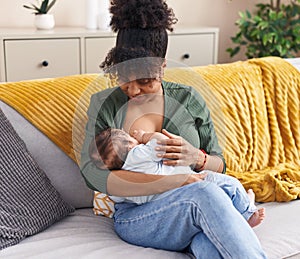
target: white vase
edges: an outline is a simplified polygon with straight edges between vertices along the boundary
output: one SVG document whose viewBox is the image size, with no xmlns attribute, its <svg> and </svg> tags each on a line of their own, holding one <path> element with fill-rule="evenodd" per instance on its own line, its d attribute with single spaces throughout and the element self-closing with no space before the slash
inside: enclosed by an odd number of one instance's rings
<svg viewBox="0 0 300 259">
<path fill-rule="evenodd" d="M 86 28 L 89 29 L 97 29 L 97 23 L 98 5 L 98 0 L 87 0 L 86 3 Z"/>
<path fill-rule="evenodd" d="M 98 14 L 97 19 L 98 27 L 96 27 L 100 30 L 106 30 L 106 31 L 110 30 L 110 16 L 108 12 L 103 12 Z"/>
<path fill-rule="evenodd" d="M 98 0 L 98 14 L 97 19 L 98 25 L 98 29 L 103 30 L 110 30 L 110 23 L 111 17 L 109 7 L 110 9 L 110 0 Z"/>
<path fill-rule="evenodd" d="M 55 24 L 55 22 L 53 14 L 39 14 L 35 15 L 35 26 L 37 29 L 44 30 L 49 30 L 54 28 Z"/>
</svg>

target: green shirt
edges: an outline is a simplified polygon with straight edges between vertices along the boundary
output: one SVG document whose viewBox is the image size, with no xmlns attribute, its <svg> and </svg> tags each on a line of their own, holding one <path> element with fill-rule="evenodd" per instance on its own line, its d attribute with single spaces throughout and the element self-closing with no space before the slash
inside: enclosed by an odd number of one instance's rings
<svg viewBox="0 0 300 259">
<path fill-rule="evenodd" d="M 217 155 L 224 161 L 224 172 L 225 170 L 225 162 L 222 153 L 208 109 L 205 102 L 198 92 L 194 88 L 187 86 L 181 84 L 163 81 L 162 84 L 164 95 L 164 111 L 163 128 L 174 134 L 179 135 L 196 147 L 204 150 L 210 155 Z M 96 167 L 89 157 L 89 146 L 95 135 L 99 132 L 109 127 L 122 129 L 126 113 L 128 98 L 119 87 L 113 87 L 102 91 L 92 95 L 88 112 L 88 121 L 86 127 L 86 131 L 85 140 L 82 148 L 80 168 L 83 176 L 87 184 L 91 189 L 106 193 L 106 188 L 107 180 L 110 170 L 102 170 Z"/>
</svg>

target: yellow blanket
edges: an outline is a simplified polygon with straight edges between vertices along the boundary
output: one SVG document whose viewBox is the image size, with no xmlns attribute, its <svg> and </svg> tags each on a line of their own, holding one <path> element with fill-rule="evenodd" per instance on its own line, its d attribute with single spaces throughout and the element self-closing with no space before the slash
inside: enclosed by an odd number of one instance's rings
<svg viewBox="0 0 300 259">
<path fill-rule="evenodd" d="M 166 71 L 165 79 L 184 83 L 195 87 L 204 97 L 211 111 L 220 143 L 224 148 L 224 154 L 227 164 L 227 172 L 241 180 L 246 189 L 251 188 L 255 191 L 257 201 L 263 202 L 272 201 L 289 201 L 300 197 L 300 73 L 287 62 L 279 58 L 271 57 L 227 64 L 198 67 L 194 67 L 190 69 L 170 69 Z M 91 94 L 111 86 L 111 82 L 102 75 L 78 75 L 54 79 L 34 80 L 21 82 L 0 84 L 0 99 L 13 107 L 44 133 L 68 155 L 74 160 L 78 162 L 80 158 L 79 154 L 83 139 L 86 120 L 86 112 Z"/>
<path fill-rule="evenodd" d="M 300 73 L 287 62 L 279 58 L 269 57 L 226 65 L 220 65 L 197 69 L 212 88 L 222 104 L 222 108 L 225 118 L 226 133 L 225 131 L 226 142 L 224 153 L 228 168 L 227 173 L 236 177 L 242 182 L 246 189 L 252 188 L 256 194 L 256 200 L 261 202 L 274 201 L 287 201 L 300 198 Z M 217 134 L 222 137 L 224 134 Z"/>
</svg>

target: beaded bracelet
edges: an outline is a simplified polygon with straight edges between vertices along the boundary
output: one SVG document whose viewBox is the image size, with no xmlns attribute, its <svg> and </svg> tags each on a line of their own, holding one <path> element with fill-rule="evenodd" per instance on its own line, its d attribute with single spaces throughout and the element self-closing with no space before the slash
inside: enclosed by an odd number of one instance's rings
<svg viewBox="0 0 300 259">
<path fill-rule="evenodd" d="M 207 154 L 204 150 L 200 149 L 200 150 L 204 155 L 204 160 L 202 166 L 201 165 L 200 170 L 203 170 L 207 161 Z"/>
</svg>

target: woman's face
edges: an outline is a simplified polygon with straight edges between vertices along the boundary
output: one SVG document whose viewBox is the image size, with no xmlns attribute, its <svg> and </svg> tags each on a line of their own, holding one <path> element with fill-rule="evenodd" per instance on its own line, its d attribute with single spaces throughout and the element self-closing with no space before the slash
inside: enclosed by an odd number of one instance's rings
<svg viewBox="0 0 300 259">
<path fill-rule="evenodd" d="M 119 80 L 121 90 L 127 95 L 132 102 L 141 103 L 145 102 L 150 96 L 151 99 L 151 95 L 155 94 L 156 95 L 162 95 L 163 93 L 161 82 L 160 80 L 151 78 L 144 78 L 140 79 L 136 79 L 131 81 L 126 82 L 122 82 L 122 80 Z"/>
</svg>

